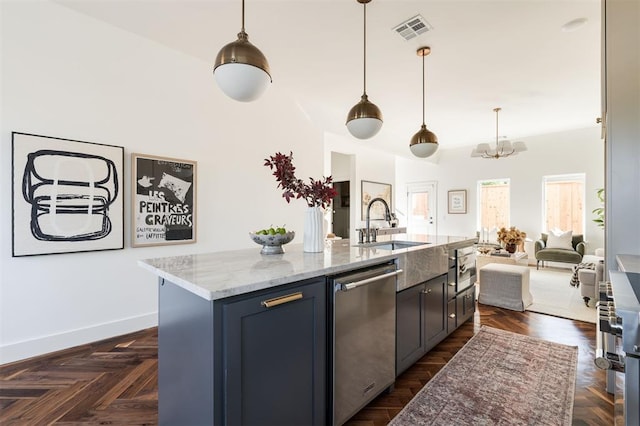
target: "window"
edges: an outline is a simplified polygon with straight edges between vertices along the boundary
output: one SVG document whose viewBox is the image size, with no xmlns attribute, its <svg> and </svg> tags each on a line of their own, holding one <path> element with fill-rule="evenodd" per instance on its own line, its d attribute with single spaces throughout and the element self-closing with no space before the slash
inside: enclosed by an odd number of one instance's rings
<svg viewBox="0 0 640 426">
<path fill-rule="evenodd" d="M 543 229 L 547 232 L 552 229 L 558 229 L 564 231 L 572 230 L 574 234 L 584 234 L 585 213 L 584 210 L 584 192 L 585 174 L 567 174 L 563 175 L 547 176 L 543 177 L 544 216 L 543 221 Z"/>
<path fill-rule="evenodd" d="M 495 180 L 486 180 L 478 182 L 478 208 L 478 222 L 480 230 L 486 229 L 491 231 L 495 228 L 508 227 L 510 220 L 510 179 L 497 179 Z"/>
</svg>

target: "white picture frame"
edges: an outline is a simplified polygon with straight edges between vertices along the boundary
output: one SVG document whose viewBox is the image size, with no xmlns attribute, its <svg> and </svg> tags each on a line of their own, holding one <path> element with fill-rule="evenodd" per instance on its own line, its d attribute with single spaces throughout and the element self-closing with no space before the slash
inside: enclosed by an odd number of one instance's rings
<svg viewBox="0 0 640 426">
<path fill-rule="evenodd" d="M 467 190 L 448 190 L 448 214 L 467 214 Z"/>
</svg>

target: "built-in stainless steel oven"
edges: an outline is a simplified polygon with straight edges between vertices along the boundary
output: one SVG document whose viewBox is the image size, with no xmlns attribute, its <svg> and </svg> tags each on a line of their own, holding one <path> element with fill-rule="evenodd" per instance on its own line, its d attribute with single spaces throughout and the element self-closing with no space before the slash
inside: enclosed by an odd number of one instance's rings
<svg viewBox="0 0 640 426">
<path fill-rule="evenodd" d="M 474 246 L 470 246 L 468 247 L 460 248 L 455 250 L 456 256 L 456 275 L 457 273 L 456 282 L 457 286 L 456 291 L 458 292 L 464 290 L 476 282 L 476 250 Z"/>
<path fill-rule="evenodd" d="M 640 274 L 631 272 L 609 271 L 610 282 L 599 283 L 599 300 L 597 306 L 598 319 L 597 323 L 595 364 L 600 368 L 607 370 L 607 391 L 615 394 L 618 390 L 616 384 L 616 372 L 624 372 L 624 382 L 622 398 L 624 402 L 623 425 L 628 426 L 635 426 L 640 425 Z"/>
</svg>

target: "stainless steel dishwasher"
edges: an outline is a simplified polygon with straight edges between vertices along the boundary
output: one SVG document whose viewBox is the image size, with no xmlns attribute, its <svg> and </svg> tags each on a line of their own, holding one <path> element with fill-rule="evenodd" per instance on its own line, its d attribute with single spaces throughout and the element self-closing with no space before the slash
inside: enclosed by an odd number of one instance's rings
<svg viewBox="0 0 640 426">
<path fill-rule="evenodd" d="M 393 262 L 384 264 L 332 277 L 334 296 L 333 393 L 333 424 L 341 425 L 379 394 L 393 384 L 395 379 L 395 344 L 396 276 L 402 272 Z"/>
</svg>

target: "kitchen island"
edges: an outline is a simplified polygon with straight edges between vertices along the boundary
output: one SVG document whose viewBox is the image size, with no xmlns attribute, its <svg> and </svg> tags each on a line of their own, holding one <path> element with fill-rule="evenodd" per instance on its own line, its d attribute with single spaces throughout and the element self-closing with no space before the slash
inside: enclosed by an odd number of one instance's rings
<svg viewBox="0 0 640 426">
<path fill-rule="evenodd" d="M 159 276 L 159 422 L 164 424 L 328 424 L 332 422 L 331 372 L 333 296 L 327 277 L 386 263 L 394 263 L 404 270 L 397 278 L 398 291 L 426 284 L 434 277 L 443 277 L 440 289 L 442 318 L 445 331 L 439 338 L 444 338 L 456 323 L 456 301 L 447 299 L 446 285 L 451 286 L 452 254 L 457 248 L 470 247 L 476 238 L 396 234 L 379 240 L 411 241 L 425 244 L 394 250 L 360 246 L 347 240 L 329 241 L 322 253 L 304 253 L 301 244 L 287 244 L 283 255 L 261 255 L 259 248 L 143 260 L 139 264 Z"/>
</svg>

